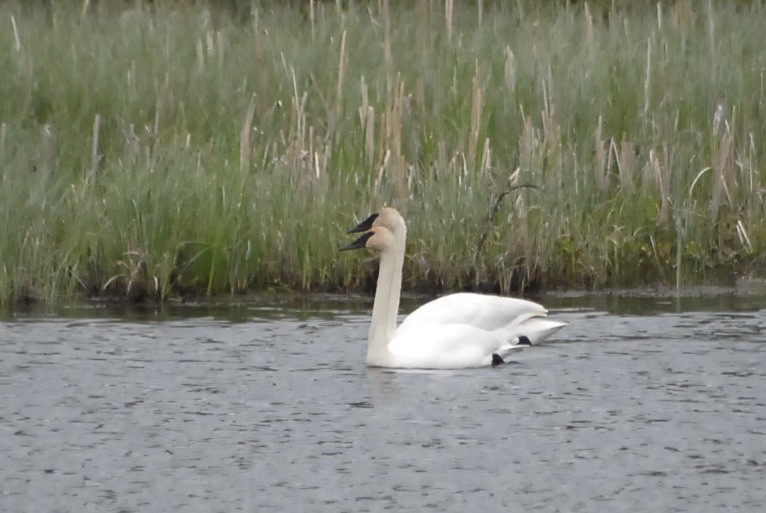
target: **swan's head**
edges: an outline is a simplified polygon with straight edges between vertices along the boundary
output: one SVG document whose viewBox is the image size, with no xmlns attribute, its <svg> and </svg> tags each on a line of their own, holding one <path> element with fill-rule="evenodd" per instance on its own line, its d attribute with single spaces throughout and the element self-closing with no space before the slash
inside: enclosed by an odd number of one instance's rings
<svg viewBox="0 0 766 513">
<path fill-rule="evenodd" d="M 382 227 L 394 234 L 406 234 L 406 226 L 403 218 L 396 209 L 389 207 L 383 207 L 380 211 L 371 215 L 352 229 L 348 230 L 348 233 L 354 233 L 365 232 L 373 228 Z"/>
<path fill-rule="evenodd" d="M 392 250 L 397 246 L 396 238 L 392 232 L 384 227 L 379 226 L 370 229 L 362 234 L 358 239 L 347 245 L 340 248 L 341 251 L 365 248 L 381 253 Z"/>
</svg>

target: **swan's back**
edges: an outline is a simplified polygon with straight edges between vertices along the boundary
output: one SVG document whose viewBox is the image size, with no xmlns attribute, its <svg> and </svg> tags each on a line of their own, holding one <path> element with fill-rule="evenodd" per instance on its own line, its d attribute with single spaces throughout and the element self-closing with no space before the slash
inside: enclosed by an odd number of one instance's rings
<svg viewBox="0 0 766 513">
<path fill-rule="evenodd" d="M 469 293 L 457 293 L 441 297 L 422 306 L 413 312 L 403 321 L 398 330 L 403 331 L 412 327 L 430 324 L 465 324 L 488 331 L 493 331 L 507 327 L 515 321 L 535 317 L 544 317 L 548 313 L 545 308 L 534 302 L 520 299 Z"/>
</svg>

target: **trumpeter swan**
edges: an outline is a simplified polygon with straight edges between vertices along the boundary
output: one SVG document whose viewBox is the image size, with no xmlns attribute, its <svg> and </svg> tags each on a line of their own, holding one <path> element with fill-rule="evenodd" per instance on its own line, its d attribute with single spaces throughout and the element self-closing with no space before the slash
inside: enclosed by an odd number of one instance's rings
<svg viewBox="0 0 766 513">
<path fill-rule="evenodd" d="M 401 215 L 393 208 L 385 207 L 348 232 L 363 232 L 359 238 L 340 250 L 367 248 L 380 254 L 380 266 L 371 320 L 366 361 L 369 366 L 401 368 L 450 369 L 497 365 L 512 352 L 521 347 L 542 341 L 563 327 L 564 323 L 544 319 L 548 311 L 537 303 L 519 299 L 468 293 L 456 293 L 439 298 L 420 307 L 408 316 L 397 329 L 396 322 L 400 297 L 406 238 L 406 225 Z"/>
</svg>

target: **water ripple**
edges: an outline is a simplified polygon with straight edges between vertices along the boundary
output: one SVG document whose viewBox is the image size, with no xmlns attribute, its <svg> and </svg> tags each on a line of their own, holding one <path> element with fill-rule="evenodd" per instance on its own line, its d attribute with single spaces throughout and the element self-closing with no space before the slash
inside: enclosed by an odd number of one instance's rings
<svg viewBox="0 0 766 513">
<path fill-rule="evenodd" d="M 145 322 L 137 320 L 30 318 L 0 324 L 0 488 L 0 511 L 378 511 L 388 509 L 415 511 L 536 510 L 680 511 L 733 509 L 757 512 L 766 500 L 766 353 L 764 312 L 690 312 L 649 316 L 624 316 L 589 310 L 572 309 L 556 313 L 570 323 L 552 343 L 518 353 L 514 364 L 495 369 L 428 372 L 399 372 L 364 368 L 366 316 L 340 314 L 315 318 L 276 312 L 249 322 L 207 317 Z"/>
</svg>

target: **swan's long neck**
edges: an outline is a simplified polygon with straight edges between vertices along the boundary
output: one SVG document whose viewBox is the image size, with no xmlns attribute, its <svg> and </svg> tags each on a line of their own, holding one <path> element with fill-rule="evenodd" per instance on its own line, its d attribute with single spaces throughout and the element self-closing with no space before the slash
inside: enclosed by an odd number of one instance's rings
<svg viewBox="0 0 766 513">
<path fill-rule="evenodd" d="M 396 246 L 392 247 L 381 253 L 380 260 L 380 265 L 369 334 L 367 357 L 367 363 L 371 365 L 383 365 L 388 357 L 388 342 L 392 339 L 397 326 L 397 317 L 400 298 L 405 248 L 406 228 L 396 235 Z"/>
</svg>

